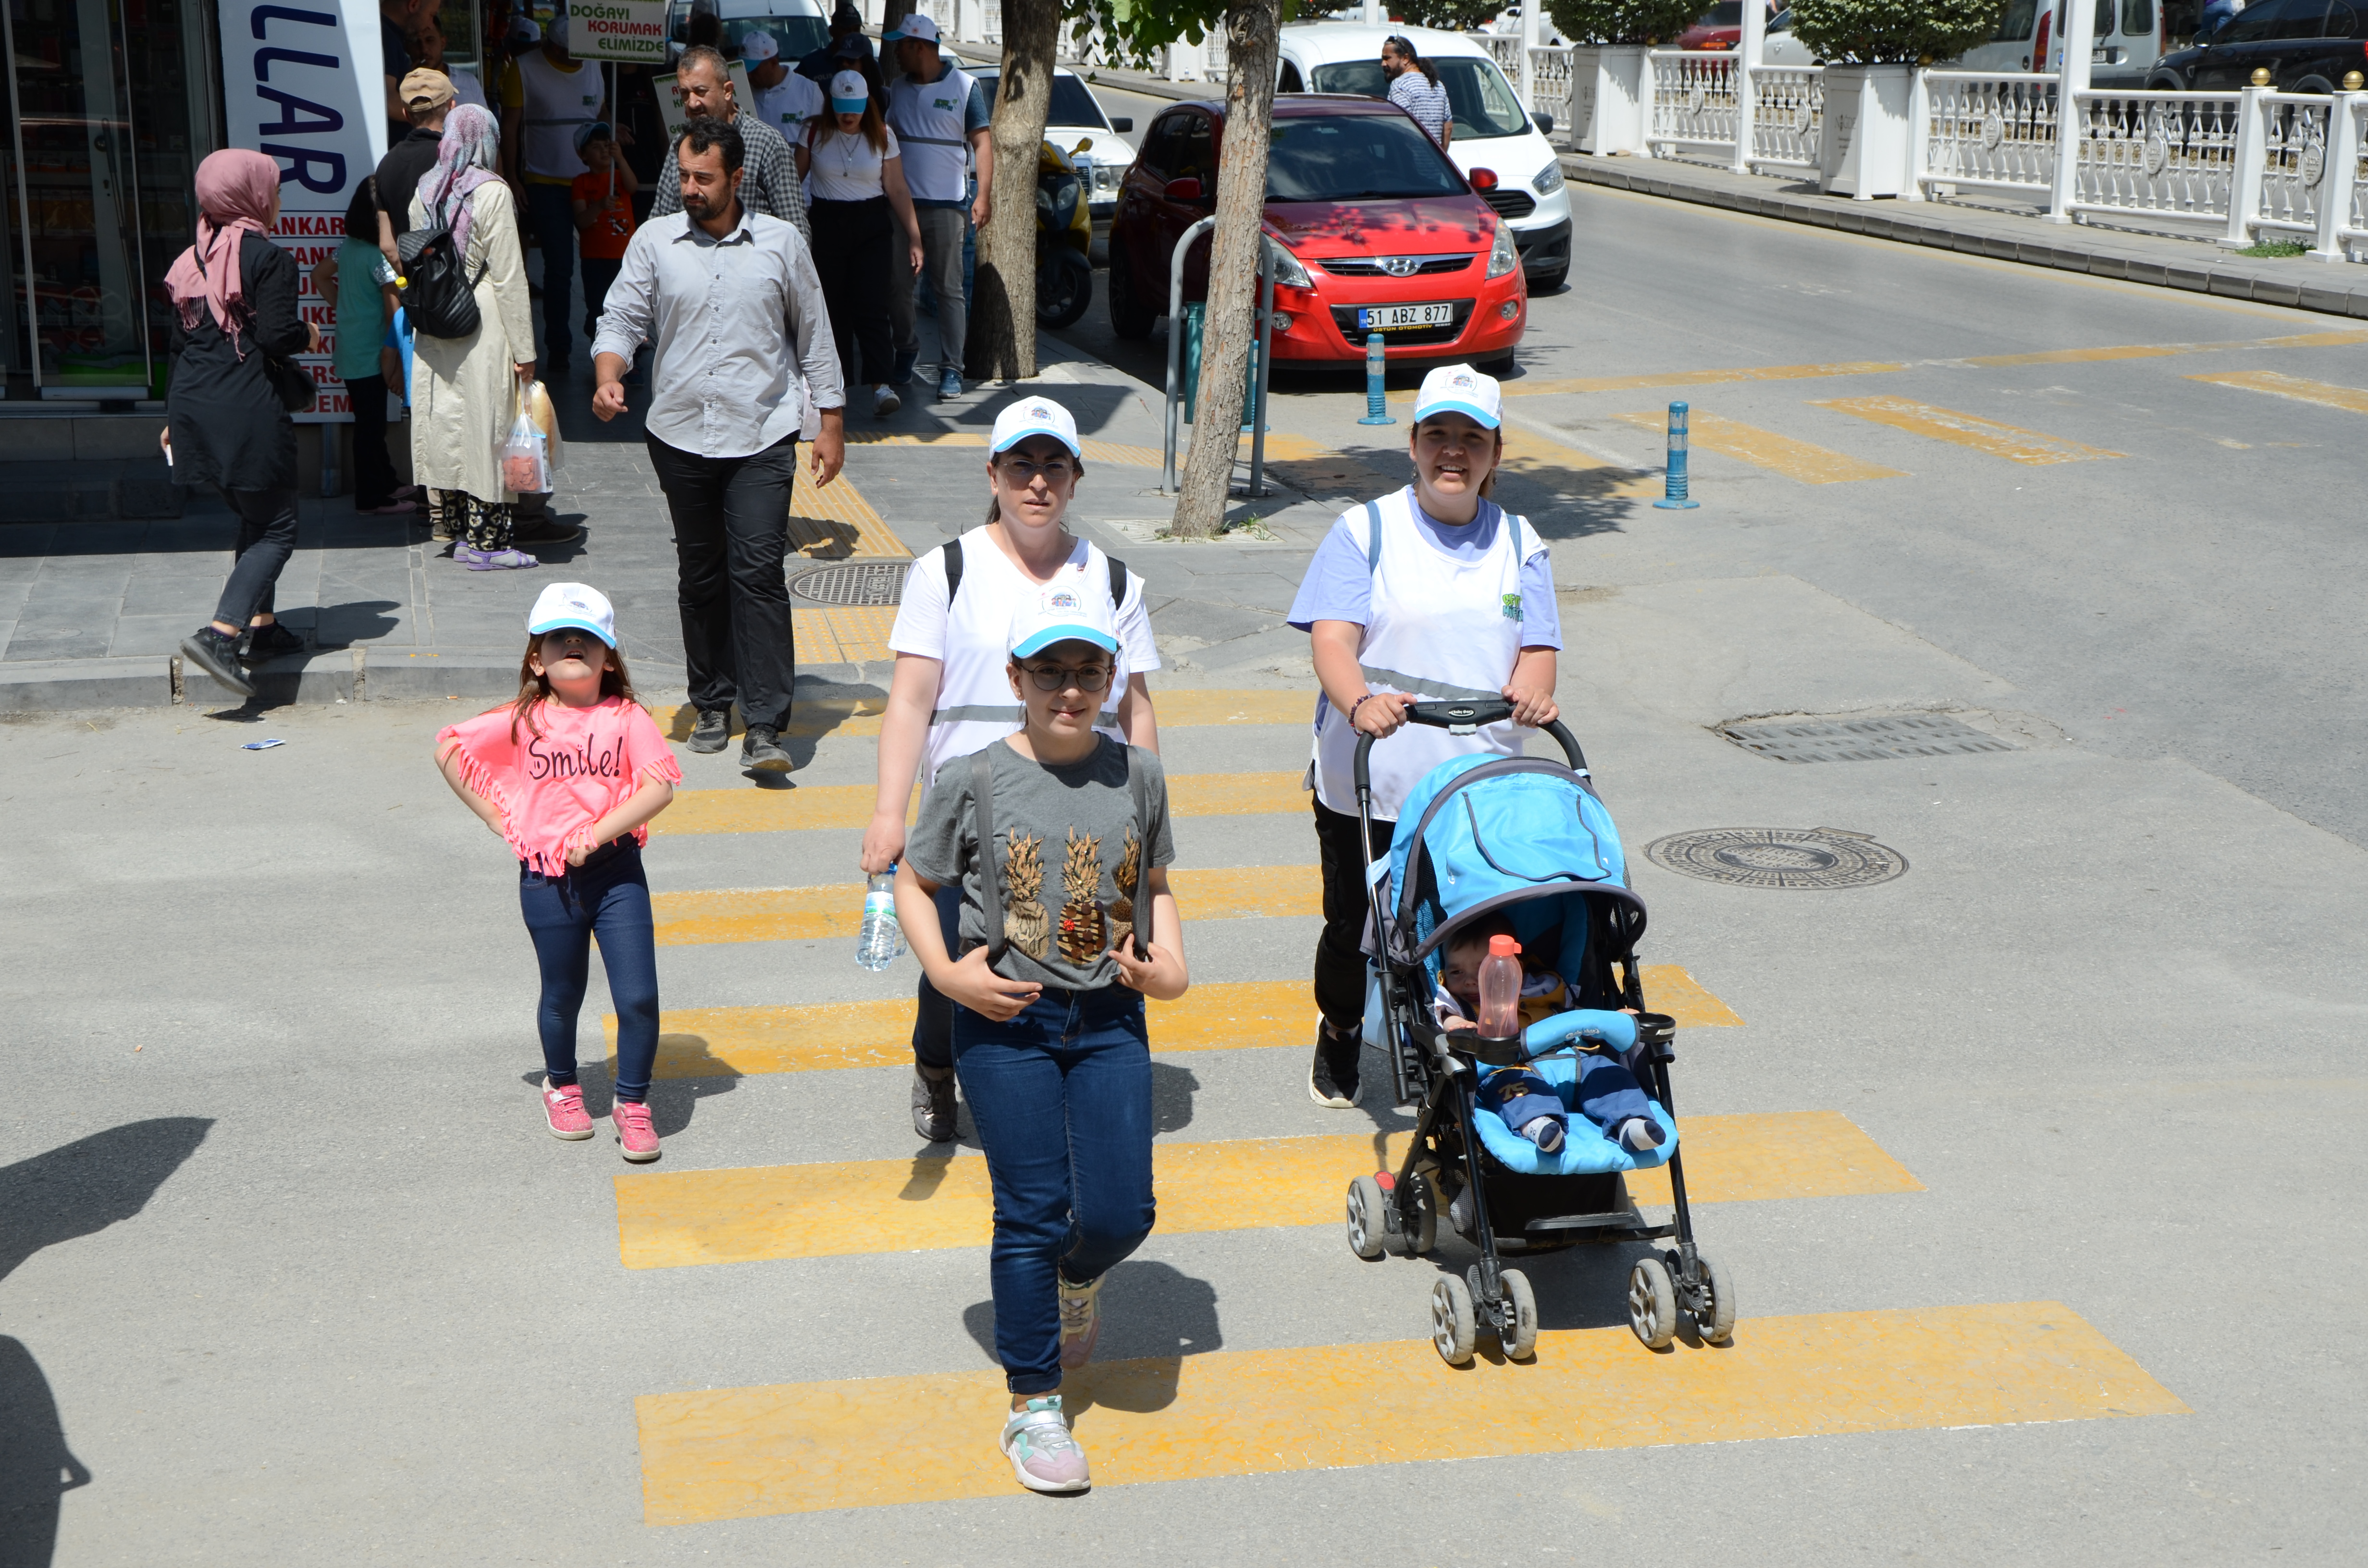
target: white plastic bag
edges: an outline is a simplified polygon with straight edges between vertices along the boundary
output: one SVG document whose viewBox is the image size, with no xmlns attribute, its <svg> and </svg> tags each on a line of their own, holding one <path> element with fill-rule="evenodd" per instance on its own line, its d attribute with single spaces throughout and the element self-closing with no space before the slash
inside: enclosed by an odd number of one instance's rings
<svg viewBox="0 0 2368 1568">
<path fill-rule="evenodd" d="M 507 441 L 502 449 L 502 484 L 506 491 L 522 494 L 548 493 L 551 489 L 545 438 L 521 409 L 515 418 Z"/>
<path fill-rule="evenodd" d="M 558 419 L 545 383 L 537 381 L 529 384 L 523 395 L 524 410 L 529 420 L 545 437 L 549 471 L 553 474 L 564 468 L 564 446 Z"/>
</svg>

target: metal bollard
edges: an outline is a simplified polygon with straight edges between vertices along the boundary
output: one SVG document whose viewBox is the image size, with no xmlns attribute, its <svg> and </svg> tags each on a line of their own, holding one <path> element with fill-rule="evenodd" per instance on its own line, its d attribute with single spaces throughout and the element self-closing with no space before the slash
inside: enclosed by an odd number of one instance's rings
<svg viewBox="0 0 2368 1568">
<path fill-rule="evenodd" d="M 1700 504 L 1689 498 L 1688 453 L 1688 427 L 1690 405 L 1682 402 L 1673 402 L 1668 405 L 1665 497 L 1652 504 L 1659 509 L 1695 509 Z"/>
<path fill-rule="evenodd" d="M 1384 376 L 1385 370 L 1384 337 L 1381 333 L 1369 333 L 1366 343 L 1366 364 L 1368 413 L 1357 422 L 1368 426 L 1394 425 L 1395 420 L 1386 414 Z"/>
</svg>

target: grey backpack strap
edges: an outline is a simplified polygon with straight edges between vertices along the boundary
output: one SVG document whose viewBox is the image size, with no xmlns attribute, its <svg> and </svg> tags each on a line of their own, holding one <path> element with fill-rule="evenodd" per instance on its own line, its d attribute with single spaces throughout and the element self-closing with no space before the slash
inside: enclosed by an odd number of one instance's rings
<svg viewBox="0 0 2368 1568">
<path fill-rule="evenodd" d="M 1122 608 L 1128 584 L 1128 569 L 1124 562 L 1114 557 L 1106 557 L 1110 597 L 1114 619 Z"/>
<path fill-rule="evenodd" d="M 1133 799 L 1138 849 L 1135 884 L 1132 889 L 1121 890 L 1132 901 L 1134 910 L 1133 931 L 1135 958 L 1148 959 L 1148 931 L 1151 922 L 1151 909 L 1146 890 L 1153 848 L 1149 841 L 1150 812 L 1147 775 L 1136 766 L 1134 748 L 1129 744 L 1125 750 L 1128 785 Z"/>
<path fill-rule="evenodd" d="M 958 538 L 947 542 L 941 550 L 947 584 L 947 603 L 950 609 L 958 590 L 963 573 L 964 558 L 962 542 Z"/>
<path fill-rule="evenodd" d="M 1369 501 L 1365 506 L 1369 524 L 1368 558 L 1369 575 L 1376 570 L 1383 547 L 1383 520 L 1378 503 Z"/>
<path fill-rule="evenodd" d="M 994 843 L 995 824 L 992 799 L 992 752 L 997 741 L 972 755 L 973 809 L 981 878 L 981 903 L 989 967 L 1000 960 L 1006 949 L 999 869 L 996 860 Z"/>
</svg>

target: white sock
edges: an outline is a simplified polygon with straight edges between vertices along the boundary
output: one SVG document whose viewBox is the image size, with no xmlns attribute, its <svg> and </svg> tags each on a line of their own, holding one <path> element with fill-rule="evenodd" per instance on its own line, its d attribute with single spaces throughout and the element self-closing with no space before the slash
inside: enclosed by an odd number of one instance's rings
<svg viewBox="0 0 2368 1568">
<path fill-rule="evenodd" d="M 1665 1140 L 1662 1131 L 1656 1122 L 1648 1118 L 1635 1117 L 1624 1121 L 1619 1131 L 1619 1141 L 1632 1150 L 1640 1152 L 1659 1147 Z"/>
<path fill-rule="evenodd" d="M 1562 1125 L 1551 1116 L 1540 1116 L 1520 1128 L 1521 1136 L 1535 1144 L 1543 1152 L 1550 1153 L 1559 1150 L 1564 1141 Z"/>
</svg>

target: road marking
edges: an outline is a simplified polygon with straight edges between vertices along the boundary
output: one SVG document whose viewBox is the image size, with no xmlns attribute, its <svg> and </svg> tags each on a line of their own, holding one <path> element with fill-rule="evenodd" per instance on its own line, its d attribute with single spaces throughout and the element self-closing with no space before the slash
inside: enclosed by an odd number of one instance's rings
<svg viewBox="0 0 2368 1568">
<path fill-rule="evenodd" d="M 850 884 L 788 888 L 721 890 L 655 894 L 652 899 L 657 945 L 667 946 L 853 937 L 860 925 L 863 885 Z M 1169 869 L 1169 883 L 1187 921 L 1321 915 L 1321 881 L 1314 866 L 1201 869 Z"/>
<path fill-rule="evenodd" d="M 993 1233 L 991 1190 L 985 1158 L 962 1155 L 633 1174 L 615 1178 L 621 1263 L 635 1269 L 987 1245 Z M 1346 1186 L 1354 1176 L 1402 1160 L 1408 1133 L 1399 1133 L 1378 1156 L 1373 1134 L 1156 1143 L 1153 1152 L 1160 1234 L 1339 1223 Z M 1832 1111 L 1687 1117 L 1679 1122 L 1691 1203 L 1919 1192 L 1922 1185 L 1854 1125 Z M 1664 1172 L 1631 1173 L 1628 1190 L 1638 1204 L 1671 1202 Z"/>
<path fill-rule="evenodd" d="M 1646 498 L 1662 494 L 1663 482 L 1657 472 L 1645 472 L 1611 462 L 1576 448 L 1531 425 L 1518 425 L 1508 420 L 1500 427 L 1504 441 L 1500 465 L 1505 472 L 1526 479 L 1577 499 Z"/>
<path fill-rule="evenodd" d="M 1889 397 L 1817 401 L 1812 404 L 2027 465 L 2042 465 L 2119 458 L 2125 455 L 1922 403 Z"/>
<path fill-rule="evenodd" d="M 1297 433 L 1269 431 L 1264 452 L 1269 468 L 1281 479 L 1309 496 L 1370 495 L 1394 490 L 1406 483 L 1409 472 L 1401 454 L 1385 449 L 1376 453 L 1345 452 Z"/>
<path fill-rule="evenodd" d="M 2368 391 L 2294 377 L 2272 371 L 2250 371 L 2192 375 L 2184 379 L 2229 386 L 2356 413 L 2368 414 Z"/>
<path fill-rule="evenodd" d="M 1244 724 L 1303 724 L 1311 722 L 1314 698 L 1303 690 L 1226 690 L 1178 688 L 1154 691 L 1155 711 L 1162 730 Z M 797 702 L 790 723 L 781 733 L 786 736 L 806 738 L 831 736 L 871 739 L 879 735 L 885 697 L 848 699 L 802 699 Z M 688 741 L 698 714 L 694 705 L 685 704 L 654 710 L 654 717 L 670 740 Z M 742 727 L 735 714 L 732 733 L 740 733 Z"/>
<path fill-rule="evenodd" d="M 1647 1352 L 1625 1327 L 1543 1331 L 1529 1366 L 1482 1356 L 1463 1369 L 1448 1367 L 1426 1340 L 1229 1351 L 1101 1363 L 1065 1375 L 1064 1398 L 1099 1487 L 1435 1460 L 2189 1414 L 2189 1407 L 2066 1305 L 2039 1301 L 1745 1319 L 1729 1347 Z M 646 1525 L 677 1525 L 841 1508 L 1011 1496 L 1019 1491 L 992 1441 L 1008 1404 L 1000 1370 L 643 1394 L 636 1400 Z M 1470 1472 L 1446 1471 L 1410 1495 L 1461 1495 Z"/>
<path fill-rule="evenodd" d="M 792 607 L 792 636 L 800 661 L 808 665 L 891 662 L 895 656 L 888 642 L 897 613 L 895 608 L 813 608 Z"/>
<path fill-rule="evenodd" d="M 1896 470 L 1694 409 L 1690 417 L 1691 445 L 1723 453 L 1809 485 L 1907 476 L 1905 471 Z M 1668 417 L 1665 410 L 1618 415 L 1622 422 L 1650 430 L 1666 431 Z"/>
<path fill-rule="evenodd" d="M 801 786 L 787 790 L 738 789 L 677 790 L 672 805 L 652 824 L 652 833 L 674 835 L 864 827 L 871 818 L 877 790 L 871 785 Z M 1192 816 L 1306 812 L 1304 771 L 1181 775 L 1167 778 L 1171 816 Z M 891 614 L 887 611 L 831 611 L 823 614 Z"/>
<path fill-rule="evenodd" d="M 856 557 L 910 558 L 911 552 L 843 472 L 827 486 L 817 489 L 807 468 L 798 466 L 791 504 L 790 532 L 793 547 L 815 560 L 839 560 Z"/>
<path fill-rule="evenodd" d="M 742 1076 L 894 1065 L 909 1062 L 914 1002 L 904 998 L 833 1004 L 673 1010 L 663 1014 L 655 1076 L 667 1079 Z M 1233 1049 L 1306 1049 L 1312 1041 L 1316 1015 L 1307 982 L 1198 983 L 1177 1003 L 1149 1003 L 1151 1048 L 1159 1054 Z M 1642 976 L 1647 997 L 1656 1009 L 1674 1016 L 1681 1028 L 1738 1026 L 1742 1020 L 1677 965 L 1646 966 Z M 612 1062 L 615 1049 L 617 1017 L 608 1014 L 603 1020 Z"/>
<path fill-rule="evenodd" d="M 1692 386 L 1838 377 L 1900 371 L 1909 368 L 1905 362 L 1856 361 L 1837 363 L 1659 372 L 1615 377 L 1509 381 L 1501 387 L 1505 397 L 1627 391 L 1649 388 Z"/>
<path fill-rule="evenodd" d="M 2368 331 L 2331 331 L 2222 342 L 2200 342 L 2053 350 L 2019 354 L 1969 357 L 1954 359 L 1921 361 L 1918 363 L 1989 368 L 2065 363 L 2112 361 L 2227 351 L 2288 347 L 2342 347 L 2368 343 Z M 2220 379 L 2212 377 L 2190 377 L 2201 380 Z"/>
</svg>

